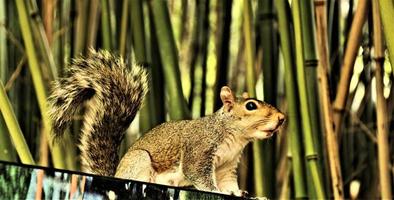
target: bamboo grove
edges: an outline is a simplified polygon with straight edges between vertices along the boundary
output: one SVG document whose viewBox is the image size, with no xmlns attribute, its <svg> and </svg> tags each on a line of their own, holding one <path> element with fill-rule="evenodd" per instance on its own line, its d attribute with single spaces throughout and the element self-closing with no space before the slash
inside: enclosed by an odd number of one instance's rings
<svg viewBox="0 0 394 200">
<path fill-rule="evenodd" d="M 79 113 L 63 142 L 52 143 L 49 129 L 51 122 L 47 115 L 47 99 L 52 81 L 61 75 L 73 57 L 87 53 L 89 48 L 106 49 L 121 55 L 130 62 L 140 63 L 148 69 L 150 76 L 150 90 L 138 117 L 129 129 L 126 140 L 122 146 L 122 153 L 140 135 L 163 121 L 200 117 L 212 113 L 221 106 L 218 94 L 221 86 L 228 85 L 240 94 L 245 91 L 281 109 L 287 114 L 286 126 L 274 138 L 254 143 L 247 148 L 241 161 L 239 171 L 241 188 L 254 195 L 272 198 L 327 198 L 344 199 L 392 198 L 394 175 L 394 122 L 393 118 L 394 100 L 394 35 L 394 29 L 390 21 L 394 18 L 394 1 L 390 0 L 225 0 L 116 0 L 62 0 L 18 0 L 12 1 L 0 0 L 0 149 L 0 159 L 10 161 L 73 170 L 79 170 L 77 145 L 83 110 Z"/>
</svg>

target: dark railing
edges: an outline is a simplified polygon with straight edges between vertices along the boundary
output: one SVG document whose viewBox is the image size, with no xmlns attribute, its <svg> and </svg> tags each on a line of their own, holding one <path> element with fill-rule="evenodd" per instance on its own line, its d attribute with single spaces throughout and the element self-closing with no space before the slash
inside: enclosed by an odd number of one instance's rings
<svg viewBox="0 0 394 200">
<path fill-rule="evenodd" d="M 0 161 L 0 199 L 93 199 L 137 199 L 167 199 L 171 200 L 194 199 L 208 199 L 212 200 L 233 199 L 242 199 L 237 197 L 200 191 L 190 188 L 169 187 L 161 185 L 109 177 L 98 176 L 84 173 L 28 165 L 24 165 Z"/>
</svg>

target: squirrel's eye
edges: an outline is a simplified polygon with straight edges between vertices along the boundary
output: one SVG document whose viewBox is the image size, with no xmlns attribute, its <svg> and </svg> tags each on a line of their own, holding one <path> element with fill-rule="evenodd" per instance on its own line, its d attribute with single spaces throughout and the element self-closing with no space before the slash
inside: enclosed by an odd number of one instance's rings
<svg viewBox="0 0 394 200">
<path fill-rule="evenodd" d="M 248 102 L 246 105 L 246 109 L 249 110 L 256 110 L 257 109 L 257 105 L 253 102 Z"/>
</svg>

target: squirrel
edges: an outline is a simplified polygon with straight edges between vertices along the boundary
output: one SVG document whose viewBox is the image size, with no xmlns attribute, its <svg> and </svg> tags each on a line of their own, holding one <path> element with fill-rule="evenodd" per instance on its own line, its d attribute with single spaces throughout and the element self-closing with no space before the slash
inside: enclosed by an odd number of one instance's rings
<svg viewBox="0 0 394 200">
<path fill-rule="evenodd" d="M 262 101 L 250 97 L 245 93 L 240 97 L 236 97 L 228 86 L 221 87 L 220 96 L 223 106 L 213 114 L 197 119 L 173 121 L 166 122 L 150 130 L 136 141 L 119 161 L 118 150 L 127 129 L 137 113 L 148 90 L 147 83 L 148 79 L 146 70 L 135 64 L 128 70 L 124 60 L 120 57 L 104 50 L 90 50 L 90 54 L 87 58 L 81 56 L 73 60 L 63 78 L 56 80 L 49 100 L 51 109 L 49 114 L 53 122 L 52 128 L 55 138 L 61 136 L 71 121 L 74 114 L 82 105 L 86 105 L 80 142 L 81 158 L 83 171 L 95 174 L 175 186 L 193 186 L 197 189 L 241 196 L 245 193 L 239 189 L 236 171 L 243 149 L 248 143 L 257 139 L 270 138 L 282 125 L 286 116 L 276 108 Z"/>
</svg>

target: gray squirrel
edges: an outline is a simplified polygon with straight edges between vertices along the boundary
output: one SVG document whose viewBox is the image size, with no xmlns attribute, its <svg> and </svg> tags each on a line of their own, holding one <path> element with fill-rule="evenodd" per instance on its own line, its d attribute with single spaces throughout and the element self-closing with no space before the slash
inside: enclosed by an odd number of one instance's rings
<svg viewBox="0 0 394 200">
<path fill-rule="evenodd" d="M 123 59 L 103 50 L 90 50 L 90 55 L 86 57 L 79 57 L 73 60 L 64 76 L 55 81 L 52 94 L 49 98 L 50 106 L 50 115 L 53 121 L 52 129 L 55 137 L 60 137 L 65 131 L 77 109 L 83 105 L 86 106 L 80 142 L 81 158 L 83 171 L 89 173 L 175 186 L 193 186 L 200 190 L 211 191 L 240 196 L 244 194 L 238 187 L 236 170 L 243 150 L 248 143 L 257 139 L 263 139 L 271 137 L 283 124 L 285 117 L 278 109 L 262 101 L 250 97 L 245 93 L 240 97 L 236 97 L 229 87 L 225 86 L 221 88 L 220 95 L 223 105 L 220 109 L 211 115 L 196 119 L 165 122 L 149 131 L 137 140 L 119 161 L 118 153 L 119 147 L 127 129 L 138 111 L 147 92 L 147 72 L 141 67 L 134 65 L 128 70 Z"/>
</svg>

